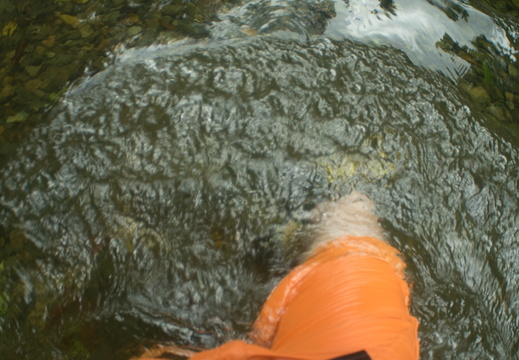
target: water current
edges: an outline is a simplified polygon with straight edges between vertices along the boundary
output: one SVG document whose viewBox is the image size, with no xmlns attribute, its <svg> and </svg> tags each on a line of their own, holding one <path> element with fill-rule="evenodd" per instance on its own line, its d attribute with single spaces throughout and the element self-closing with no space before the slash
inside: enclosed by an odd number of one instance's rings
<svg viewBox="0 0 519 360">
<path fill-rule="evenodd" d="M 0 267 L 0 347 L 3 359 L 126 359 L 140 346 L 164 341 L 206 349 L 233 338 L 243 338 L 268 293 L 293 264 L 306 212 L 318 203 L 356 189 L 372 197 L 391 242 L 404 254 L 413 288 L 412 312 L 420 320 L 421 359 L 513 359 L 519 351 L 519 160 L 518 147 L 488 130 L 485 118 L 456 87 L 454 77 L 465 71 L 463 62 L 440 56 L 419 30 L 406 41 L 378 26 L 372 38 L 369 29 L 378 16 L 398 18 L 399 8 L 408 10 L 407 27 L 426 22 L 409 19 L 414 8 L 406 0 L 391 11 L 380 8 L 378 1 L 341 2 L 258 1 L 233 9 L 212 27 L 213 39 L 199 42 L 186 41 L 123 52 L 102 72 L 77 82 L 50 114 L 47 123 L 36 129 L 0 174 L 0 227 L 3 249 Z M 479 32 L 489 31 L 506 56 L 515 56 L 505 31 L 484 14 L 458 2 L 467 13 L 465 23 L 456 22 L 439 10 L 423 12 L 436 19 L 434 36 L 442 26 L 470 42 L 477 22 Z M 452 3 L 417 1 L 426 9 Z M 378 9 L 377 13 L 357 11 L 361 5 Z"/>
</svg>

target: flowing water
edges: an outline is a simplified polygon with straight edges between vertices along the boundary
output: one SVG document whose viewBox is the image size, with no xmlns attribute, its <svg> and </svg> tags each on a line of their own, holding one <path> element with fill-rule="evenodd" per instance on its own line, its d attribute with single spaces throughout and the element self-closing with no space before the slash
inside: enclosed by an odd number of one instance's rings
<svg viewBox="0 0 519 360">
<path fill-rule="evenodd" d="M 168 341 L 179 345 L 206 348 L 245 335 L 269 291 L 293 264 L 306 212 L 321 201 L 358 189 L 373 198 L 391 242 L 404 254 L 413 288 L 412 313 L 420 319 L 421 359 L 513 359 L 519 351 L 519 155 L 517 145 L 494 134 L 485 117 L 455 86 L 456 76 L 466 71 L 464 62 L 440 54 L 430 43 L 439 30 L 431 31 L 429 40 L 420 29 L 409 43 L 379 27 L 376 16 L 398 19 L 399 9 L 408 9 L 407 23 L 396 23 L 394 28 L 413 27 L 411 2 L 396 2 L 396 7 L 378 8 L 378 1 L 368 2 L 257 1 L 232 10 L 212 27 L 212 40 L 180 43 L 125 51 L 105 71 L 76 83 L 51 113 L 47 123 L 36 129 L 0 174 L 0 222 L 2 253 L 0 268 L 0 349 L 4 359 L 127 359 L 139 346 Z M 510 34 L 483 14 L 461 3 L 468 19 L 457 23 L 442 12 L 429 11 L 430 2 L 416 0 L 439 28 L 444 26 L 469 44 L 472 37 L 489 30 L 506 57 L 515 56 Z M 359 4 L 380 10 L 363 14 Z M 362 16 L 375 16 L 360 25 Z"/>
</svg>

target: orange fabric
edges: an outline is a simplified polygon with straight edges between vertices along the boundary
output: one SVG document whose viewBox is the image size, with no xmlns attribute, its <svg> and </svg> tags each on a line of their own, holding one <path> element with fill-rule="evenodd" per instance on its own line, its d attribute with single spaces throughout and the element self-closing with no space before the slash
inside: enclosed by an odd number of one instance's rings
<svg viewBox="0 0 519 360">
<path fill-rule="evenodd" d="M 255 323 L 251 338 L 255 345 L 239 341 L 233 341 L 215 349 L 202 352 L 194 356 L 191 360 L 243 360 L 290 359 L 323 360 L 365 350 L 373 360 L 417 360 L 419 355 L 419 345 L 417 336 L 418 322 L 408 311 L 409 293 L 408 285 L 404 279 L 405 266 L 396 249 L 377 239 L 365 237 L 343 237 L 323 245 L 304 263 L 293 270 L 272 292 Z"/>
</svg>

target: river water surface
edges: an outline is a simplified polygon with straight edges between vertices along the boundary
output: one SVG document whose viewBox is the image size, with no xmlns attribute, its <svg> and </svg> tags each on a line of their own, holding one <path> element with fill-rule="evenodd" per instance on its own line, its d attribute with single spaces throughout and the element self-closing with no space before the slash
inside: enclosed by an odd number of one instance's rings
<svg viewBox="0 0 519 360">
<path fill-rule="evenodd" d="M 443 56 L 430 42 L 438 31 L 437 27 L 428 40 L 420 29 L 404 38 L 380 28 L 375 16 L 398 18 L 398 9 L 414 10 L 407 1 L 396 2 L 396 9 L 369 2 L 258 1 L 234 9 L 212 27 L 212 40 L 180 43 L 125 51 L 105 71 L 76 83 L 49 116 L 48 123 L 36 129 L 0 174 L 0 220 L 3 251 L 0 268 L 0 348 L 4 359 L 126 359 L 140 346 L 164 341 L 206 349 L 233 338 L 244 337 L 269 291 L 292 266 L 306 212 L 318 203 L 356 189 L 369 195 L 375 202 L 391 242 L 404 254 L 413 288 L 412 312 L 420 320 L 421 359 L 513 359 L 519 351 L 519 162 L 518 145 L 495 134 L 474 103 L 460 93 L 455 81 L 469 66 L 459 59 Z M 516 55 L 509 31 L 466 4 L 414 1 L 461 43 L 483 33 L 510 58 Z M 462 6 L 469 19 L 457 23 L 440 10 L 451 4 Z M 394 29 L 411 24 L 408 13 L 405 23 L 394 22 Z M 379 10 L 364 13 L 359 4 Z"/>
</svg>

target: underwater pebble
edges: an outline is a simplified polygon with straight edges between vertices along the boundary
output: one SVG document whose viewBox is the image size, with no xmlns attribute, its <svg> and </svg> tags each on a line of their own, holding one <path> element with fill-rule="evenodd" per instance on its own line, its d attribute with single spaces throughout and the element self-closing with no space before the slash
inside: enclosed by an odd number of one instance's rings
<svg viewBox="0 0 519 360">
<path fill-rule="evenodd" d="M 30 91 L 33 92 L 39 89 L 48 87 L 49 81 L 50 80 L 43 78 L 37 78 L 29 80 L 25 84 L 25 88 Z"/>
<path fill-rule="evenodd" d="M 15 86 L 9 85 L 4 85 L 0 91 L 0 100 L 3 100 L 10 97 L 15 94 L 16 89 Z"/>
<path fill-rule="evenodd" d="M 25 70 L 29 76 L 33 77 L 37 75 L 40 70 L 42 66 L 42 65 L 35 66 L 33 65 L 27 65 L 26 67 L 25 65 Z"/>
<path fill-rule="evenodd" d="M 160 25 L 159 21 L 159 17 L 153 16 L 155 17 L 151 17 L 144 20 L 145 24 L 150 28 L 154 28 L 159 26 Z"/>
<path fill-rule="evenodd" d="M 15 56 L 16 55 L 16 51 L 14 50 L 7 52 L 3 60 L 3 62 L 7 63 L 12 60 Z"/>
<path fill-rule="evenodd" d="M 473 98 L 474 100 L 483 104 L 490 102 L 490 98 L 487 92 L 483 87 L 479 86 L 475 87 L 470 90 L 470 94 Z"/>
<path fill-rule="evenodd" d="M 182 12 L 182 6 L 178 5 L 167 5 L 161 9 L 161 13 L 165 15 L 174 16 L 180 15 Z"/>
<path fill-rule="evenodd" d="M 493 85 L 489 87 L 489 94 L 493 101 L 502 101 L 504 98 L 503 94 L 501 92 L 497 86 Z"/>
<path fill-rule="evenodd" d="M 139 22 L 140 20 L 139 16 L 136 14 L 131 14 L 123 21 L 128 25 L 132 25 Z"/>
<path fill-rule="evenodd" d="M 64 66 L 71 63 L 76 57 L 73 55 L 65 54 L 61 54 L 51 59 L 49 62 L 50 65 L 60 66 Z"/>
<path fill-rule="evenodd" d="M 139 26 L 133 26 L 129 28 L 127 34 L 128 32 L 128 35 L 132 36 L 136 35 L 142 31 L 142 28 Z"/>
<path fill-rule="evenodd" d="M 86 38 L 90 36 L 94 33 L 94 30 L 90 24 L 83 23 L 77 26 L 82 38 Z"/>
<path fill-rule="evenodd" d="M 22 122 L 26 120 L 28 116 L 29 115 L 25 112 L 20 112 L 16 114 L 8 117 L 6 121 L 8 123 Z"/>
<path fill-rule="evenodd" d="M 43 46 L 41 45 L 37 45 L 35 48 L 35 52 L 36 54 L 41 56 L 46 54 L 47 53 L 47 49 Z"/>
<path fill-rule="evenodd" d="M 505 114 L 503 110 L 499 107 L 494 104 L 488 108 L 489 113 L 496 117 L 497 120 L 501 121 L 501 122 L 506 120 Z"/>
<path fill-rule="evenodd" d="M 54 46 L 56 41 L 56 35 L 50 35 L 44 40 L 42 40 L 42 43 L 45 47 L 50 48 Z"/>
<path fill-rule="evenodd" d="M 247 25 L 242 25 L 239 30 L 242 33 L 249 36 L 253 36 L 256 35 L 256 30 Z"/>
<path fill-rule="evenodd" d="M 79 23 L 79 19 L 77 17 L 65 14 L 61 14 L 57 16 L 65 23 L 73 28 L 75 28 L 77 27 Z"/>
</svg>

